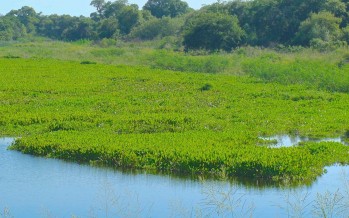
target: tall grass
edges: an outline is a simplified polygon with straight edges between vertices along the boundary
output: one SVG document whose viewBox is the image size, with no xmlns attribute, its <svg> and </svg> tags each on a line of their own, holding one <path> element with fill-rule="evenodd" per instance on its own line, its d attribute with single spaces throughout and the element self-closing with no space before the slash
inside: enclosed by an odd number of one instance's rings
<svg viewBox="0 0 349 218">
<path fill-rule="evenodd" d="M 250 75 L 261 79 L 267 82 L 276 82 L 284 84 L 302 84 L 316 88 L 326 90 L 333 92 L 342 92 L 349 93 L 349 64 L 343 64 L 339 66 L 340 61 L 337 63 L 333 63 L 327 62 L 321 59 L 317 60 L 311 60 L 299 57 L 289 60 L 282 57 L 276 54 L 266 54 L 260 57 L 247 59 L 243 62 L 244 71 Z"/>
<path fill-rule="evenodd" d="M 167 49 L 157 49 L 162 42 L 143 43 L 139 42 L 116 42 L 114 46 L 101 47 L 89 41 L 83 41 L 76 43 L 67 43 L 56 41 L 35 40 L 31 41 L 12 43 L 7 43 L 0 47 L 0 57 L 9 56 L 27 58 L 48 58 L 72 61 L 82 61 L 87 60 L 99 63 L 118 65 L 140 66 L 166 70 L 170 70 L 186 72 L 197 72 L 217 74 L 242 75 L 249 75 L 260 79 L 266 82 L 279 82 L 283 84 L 303 84 L 330 91 L 347 92 L 349 86 L 347 57 L 349 53 L 347 49 L 343 48 L 334 51 L 322 52 L 308 48 L 290 47 L 282 48 L 278 48 L 274 50 L 255 47 L 242 47 L 237 49 L 231 53 L 226 53 L 222 52 L 218 53 L 196 52 L 186 53 L 179 51 L 175 52 Z"/>
</svg>

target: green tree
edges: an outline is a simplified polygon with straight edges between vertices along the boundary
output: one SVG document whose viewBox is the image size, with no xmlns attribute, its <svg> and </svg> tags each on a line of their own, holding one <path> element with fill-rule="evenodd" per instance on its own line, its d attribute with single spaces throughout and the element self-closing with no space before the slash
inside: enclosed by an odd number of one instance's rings
<svg viewBox="0 0 349 218">
<path fill-rule="evenodd" d="M 105 1 L 103 0 L 92 0 L 90 4 L 92 6 L 94 6 L 99 14 L 100 15 L 102 15 L 104 6 L 105 5 Z"/>
<path fill-rule="evenodd" d="M 42 16 L 40 19 L 37 30 L 40 35 L 48 37 L 54 39 L 64 40 L 68 40 L 70 39 L 66 39 L 66 34 L 69 28 L 70 30 L 68 31 L 72 31 L 72 28 L 77 26 L 76 23 L 77 23 L 79 18 L 73 17 L 69 15 L 51 15 L 47 16 Z"/>
<path fill-rule="evenodd" d="M 99 38 L 103 39 L 104 38 L 115 38 L 118 36 L 119 32 L 119 25 L 118 20 L 112 17 L 103 20 L 99 23 L 98 30 Z"/>
<path fill-rule="evenodd" d="M 180 30 L 183 25 L 183 19 L 178 18 L 174 18 L 165 17 L 161 18 L 154 18 L 150 20 L 144 22 L 135 28 L 130 34 L 132 38 L 135 38 L 143 40 L 152 40 L 156 38 L 160 38 L 168 36 L 173 36 L 177 34 Z"/>
<path fill-rule="evenodd" d="M 313 12 L 314 13 L 320 12 L 323 8 L 324 4 L 327 0 L 255 0 L 250 2 L 248 17 L 242 21 L 248 23 L 249 28 L 253 29 L 256 35 L 254 44 L 267 46 L 276 43 L 291 44 L 301 22 L 308 18 L 309 14 Z M 245 23 L 242 24 L 244 27 Z"/>
<path fill-rule="evenodd" d="M 342 0 L 342 1 L 346 6 L 346 13 L 347 11 L 345 18 L 343 18 L 342 25 L 342 27 L 344 27 L 348 25 L 349 23 L 349 0 Z"/>
<path fill-rule="evenodd" d="M 79 17 L 81 18 L 76 18 L 75 21 L 72 26 L 71 26 L 63 31 L 62 35 L 65 40 L 74 41 L 82 39 L 92 39 L 96 38 L 96 33 L 95 33 L 93 28 L 94 24 L 92 20 L 84 17 Z"/>
<path fill-rule="evenodd" d="M 117 0 L 113 2 L 108 1 L 108 2 L 104 4 L 103 9 L 103 18 L 115 17 L 119 17 L 122 11 L 122 9 L 128 5 L 128 1 L 126 0 Z"/>
<path fill-rule="evenodd" d="M 218 2 L 204 7 L 200 10 L 215 13 L 222 13 L 229 14 L 233 16 L 237 16 L 241 27 L 243 28 L 247 35 L 245 40 L 250 44 L 267 46 L 275 44 L 291 44 L 301 22 L 307 18 L 311 12 L 317 12 L 322 11 L 326 0 L 254 0 L 252 1 L 238 0 Z"/>
<path fill-rule="evenodd" d="M 312 40 L 321 40 L 325 42 L 329 42 L 338 40 L 341 36 L 341 31 L 339 26 L 341 22 L 341 18 L 336 18 L 333 14 L 329 12 L 324 11 L 317 13 L 312 13 L 309 18 L 302 22 L 299 28 L 299 30 L 296 36 L 296 43 L 302 45 L 309 45 Z"/>
<path fill-rule="evenodd" d="M 141 13 L 139 12 L 138 7 L 137 5 L 128 5 L 124 7 L 123 7 L 119 15 L 120 16 L 117 16 L 120 28 L 121 33 L 126 35 L 130 33 L 133 28 L 137 25 L 141 17 Z"/>
<path fill-rule="evenodd" d="M 148 0 L 144 6 L 143 9 L 145 10 L 149 10 L 153 16 L 160 18 L 164 16 L 166 16 L 175 17 L 186 13 L 189 9 L 189 7 L 187 3 L 183 1 L 179 0 Z"/>
<path fill-rule="evenodd" d="M 13 16 L 17 18 L 26 28 L 28 33 L 35 33 L 37 23 L 39 22 L 39 14 L 37 14 L 33 8 L 26 6 L 25 6 L 20 9 L 11 11 L 5 16 Z"/>
<path fill-rule="evenodd" d="M 94 20 L 105 26 L 96 29 L 100 31 L 104 31 L 98 35 L 111 35 L 105 32 L 106 31 L 111 31 L 111 29 L 107 30 L 106 28 L 112 28 L 116 25 L 115 20 L 116 20 L 120 33 L 127 35 L 139 22 L 142 17 L 142 15 L 138 8 L 138 6 L 134 4 L 129 5 L 127 0 L 117 0 L 113 2 L 109 1 L 105 3 L 101 1 L 95 1 L 90 2 L 97 6 L 98 13 L 92 13 L 90 17 Z M 112 20 L 114 20 L 114 24 L 111 23 Z M 99 21 L 103 20 L 103 22 L 99 22 Z M 107 19 L 109 21 L 104 21 Z"/>
<path fill-rule="evenodd" d="M 346 26 L 346 27 L 342 29 L 343 33 L 343 38 L 341 39 L 348 43 L 349 45 L 349 26 Z"/>
<path fill-rule="evenodd" d="M 340 0 L 327 0 L 324 4 L 323 9 L 326 11 L 330 12 L 336 16 L 339 17 L 344 15 L 345 13 L 346 15 L 346 4 Z"/>
<path fill-rule="evenodd" d="M 339 26 L 344 27 L 348 24 L 349 15 L 347 9 L 347 4 L 349 3 L 346 3 L 340 0 L 327 0 L 323 7 L 325 11 L 331 12 L 334 15 L 342 19 L 341 25 Z"/>
<path fill-rule="evenodd" d="M 238 20 L 236 16 L 231 16 L 226 14 L 214 13 L 204 13 L 200 12 L 202 13 L 197 13 L 192 16 L 188 18 L 184 26 L 184 39 L 183 43 L 186 49 L 197 49 L 218 50 L 222 49 L 228 51 L 240 45 L 245 34 L 239 25 Z"/>
<path fill-rule="evenodd" d="M 5 41 L 12 40 L 13 38 L 13 32 L 11 28 L 11 23 L 7 21 L 4 19 L 0 19 L 0 39 L 1 41 Z"/>
<path fill-rule="evenodd" d="M 26 36 L 26 32 L 27 32 L 25 27 L 19 20 L 14 17 L 10 16 L 3 16 L 5 17 L 0 17 L 0 40 L 8 41 L 9 40 L 16 40 L 18 39 Z"/>
</svg>

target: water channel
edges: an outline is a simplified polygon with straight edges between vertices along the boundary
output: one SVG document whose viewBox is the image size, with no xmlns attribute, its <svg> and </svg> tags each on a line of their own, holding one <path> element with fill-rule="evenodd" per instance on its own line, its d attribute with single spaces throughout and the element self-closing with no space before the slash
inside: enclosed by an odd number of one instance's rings
<svg viewBox="0 0 349 218">
<path fill-rule="evenodd" d="M 346 198 L 344 185 L 349 177 L 349 167 L 332 166 L 327 168 L 327 173 L 321 177 L 310 186 L 303 186 L 295 188 L 261 187 L 257 185 L 245 185 L 241 182 L 201 181 L 161 175 L 153 175 L 144 173 L 132 174 L 108 169 L 92 167 L 58 160 L 41 158 L 23 154 L 19 152 L 7 150 L 13 139 L 9 138 L 0 138 L 0 218 L 6 213 L 14 217 L 167 217 L 233 217 L 249 217 L 250 213 L 254 217 L 287 217 L 297 212 L 297 205 L 304 207 L 301 211 L 306 217 L 312 217 L 317 210 L 316 201 L 319 195 L 326 196 L 330 201 L 338 190 Z M 300 200 L 305 197 L 304 201 Z"/>
</svg>

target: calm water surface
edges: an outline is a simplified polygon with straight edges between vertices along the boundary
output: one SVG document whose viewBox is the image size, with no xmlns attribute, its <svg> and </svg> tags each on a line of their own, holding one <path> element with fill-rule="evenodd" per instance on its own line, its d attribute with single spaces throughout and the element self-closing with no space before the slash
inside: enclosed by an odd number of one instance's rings
<svg viewBox="0 0 349 218">
<path fill-rule="evenodd" d="M 303 142 L 336 142 L 341 143 L 345 145 L 349 145 L 342 137 L 332 138 L 327 138 L 317 139 L 306 137 L 297 136 L 283 135 L 274 135 L 276 136 L 264 137 L 260 137 L 261 139 L 266 140 L 275 140 L 276 142 L 275 144 L 271 144 L 270 147 L 287 147 L 296 146 L 298 143 Z"/>
<path fill-rule="evenodd" d="M 227 206 L 233 206 L 236 216 L 244 217 L 246 212 L 253 212 L 253 217 L 288 217 L 286 195 L 291 195 L 290 201 L 297 201 L 297 196 L 309 195 L 306 201 L 310 203 L 314 200 L 317 193 L 343 191 L 343 185 L 349 174 L 349 168 L 334 166 L 327 168 L 329 172 L 320 178 L 310 186 L 306 186 L 290 189 L 271 187 L 246 186 L 239 183 L 209 181 L 203 182 L 157 175 L 141 174 L 126 174 L 115 170 L 97 168 L 57 160 L 41 158 L 25 155 L 19 152 L 6 150 L 14 139 L 8 138 L 0 138 L 0 213 L 6 208 L 10 209 L 10 214 L 14 217 L 70 217 L 74 216 L 81 217 L 192 217 L 204 215 L 211 217 L 224 217 L 230 215 L 232 210 Z M 229 209 L 215 210 L 215 206 L 209 206 L 214 202 L 221 205 L 225 205 Z M 313 207 L 309 206 L 305 209 L 306 216 L 311 216 Z M 230 197 L 230 201 L 223 200 L 228 193 Z M 254 211 L 248 208 L 254 204 Z"/>
</svg>

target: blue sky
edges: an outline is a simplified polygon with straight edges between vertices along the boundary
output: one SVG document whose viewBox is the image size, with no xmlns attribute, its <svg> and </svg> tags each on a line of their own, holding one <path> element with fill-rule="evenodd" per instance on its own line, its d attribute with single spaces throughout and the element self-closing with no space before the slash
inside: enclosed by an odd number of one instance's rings
<svg viewBox="0 0 349 218">
<path fill-rule="evenodd" d="M 4 14 L 8 13 L 11 9 L 18 9 L 24 6 L 29 6 L 34 8 L 37 12 L 41 12 L 46 15 L 51 14 L 68 14 L 76 16 L 82 15 L 87 16 L 95 10 L 89 5 L 92 0 L 0 0 L 0 14 Z M 202 1 L 194 0 L 186 0 L 190 7 L 197 9 L 201 7 L 202 5 L 207 4 L 212 4 L 218 0 L 200 0 Z M 145 4 L 147 0 L 129 0 L 129 3 L 136 3 L 141 7 Z"/>
</svg>

